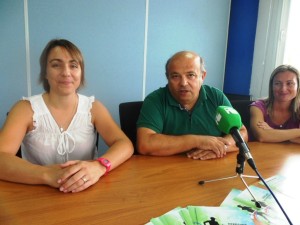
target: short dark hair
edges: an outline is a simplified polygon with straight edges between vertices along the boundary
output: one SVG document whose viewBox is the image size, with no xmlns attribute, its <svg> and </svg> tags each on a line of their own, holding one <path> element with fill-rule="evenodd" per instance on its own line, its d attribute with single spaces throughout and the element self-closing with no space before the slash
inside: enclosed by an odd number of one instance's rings
<svg viewBox="0 0 300 225">
<path fill-rule="evenodd" d="M 168 79 L 168 67 L 170 63 L 173 59 L 176 56 L 180 54 L 189 53 L 194 54 L 194 55 L 199 57 L 200 61 L 200 68 L 201 72 L 206 72 L 205 66 L 204 59 L 196 53 L 191 51 L 182 51 L 178 52 L 171 56 L 167 61 L 165 65 L 165 74 Z"/>
<path fill-rule="evenodd" d="M 64 48 L 73 58 L 77 60 L 81 68 L 81 80 L 79 88 L 84 86 L 85 82 L 84 64 L 84 60 L 81 52 L 77 46 L 71 42 L 65 39 L 54 39 L 48 42 L 48 43 L 42 52 L 42 53 L 40 57 L 40 67 L 39 82 L 42 84 L 45 91 L 48 92 L 50 91 L 50 87 L 47 79 L 46 78 L 47 63 L 49 54 L 52 49 L 58 46 Z"/>
</svg>

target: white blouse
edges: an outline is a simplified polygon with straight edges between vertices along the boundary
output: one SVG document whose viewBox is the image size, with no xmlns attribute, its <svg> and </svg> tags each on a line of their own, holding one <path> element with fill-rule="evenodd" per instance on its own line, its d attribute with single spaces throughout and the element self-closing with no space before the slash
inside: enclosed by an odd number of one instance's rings
<svg viewBox="0 0 300 225">
<path fill-rule="evenodd" d="M 78 105 L 77 110 L 67 130 L 61 131 L 46 105 L 42 97 L 42 94 L 29 97 L 23 97 L 23 100 L 29 100 L 34 113 L 33 116 L 33 130 L 27 133 L 22 143 L 22 158 L 23 158 L 35 164 L 46 165 L 63 163 L 70 160 L 89 160 L 97 158 L 96 135 L 96 131 L 91 121 L 91 112 L 92 104 L 95 100 L 94 96 L 89 97 L 78 94 Z"/>
</svg>

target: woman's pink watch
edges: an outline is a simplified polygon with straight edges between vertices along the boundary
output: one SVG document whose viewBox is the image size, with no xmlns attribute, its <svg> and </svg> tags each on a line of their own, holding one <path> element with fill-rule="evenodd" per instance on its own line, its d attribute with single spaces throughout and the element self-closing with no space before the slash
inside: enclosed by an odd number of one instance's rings
<svg viewBox="0 0 300 225">
<path fill-rule="evenodd" d="M 108 159 L 104 158 L 100 158 L 102 157 L 98 158 L 97 157 L 97 161 L 106 168 L 106 171 L 104 175 L 105 175 L 109 172 L 111 167 L 111 163 Z"/>
</svg>

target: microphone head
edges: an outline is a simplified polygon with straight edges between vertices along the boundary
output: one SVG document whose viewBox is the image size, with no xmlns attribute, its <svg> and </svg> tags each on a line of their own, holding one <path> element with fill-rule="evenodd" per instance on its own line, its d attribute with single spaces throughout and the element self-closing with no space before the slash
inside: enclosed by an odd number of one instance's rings
<svg viewBox="0 0 300 225">
<path fill-rule="evenodd" d="M 238 129 L 238 130 L 242 127 L 242 123 L 241 118 L 239 114 L 234 108 L 227 106 L 218 106 L 217 108 L 215 121 L 219 130 L 226 134 L 230 134 L 231 129 L 234 128 Z"/>
</svg>

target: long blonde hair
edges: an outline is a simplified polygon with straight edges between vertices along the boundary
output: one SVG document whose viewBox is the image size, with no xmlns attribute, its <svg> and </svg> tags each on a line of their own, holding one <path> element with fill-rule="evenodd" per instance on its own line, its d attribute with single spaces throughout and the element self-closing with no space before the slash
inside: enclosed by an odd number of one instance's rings
<svg viewBox="0 0 300 225">
<path fill-rule="evenodd" d="M 296 75 L 297 83 L 297 92 L 296 96 L 292 101 L 290 106 L 290 110 L 292 113 L 293 120 L 294 119 L 300 119 L 300 90 L 299 86 L 300 80 L 299 71 L 294 67 L 290 65 L 280 65 L 273 71 L 270 77 L 269 84 L 269 97 L 266 99 L 265 100 L 267 106 L 267 110 L 270 115 L 272 115 L 274 99 L 273 84 L 274 79 L 277 74 L 280 73 L 284 72 L 289 71 L 295 74 Z"/>
</svg>

